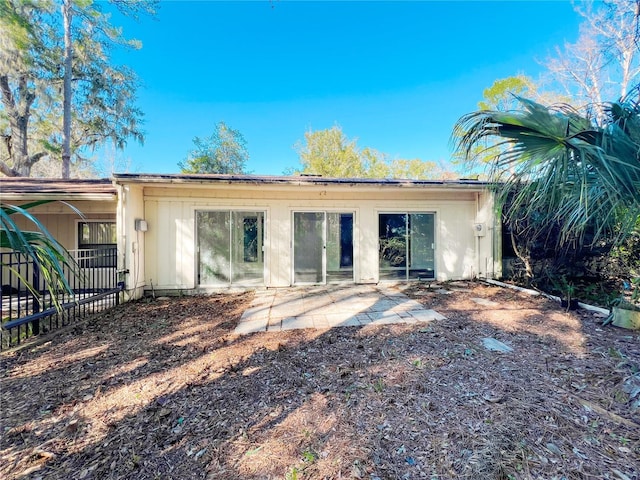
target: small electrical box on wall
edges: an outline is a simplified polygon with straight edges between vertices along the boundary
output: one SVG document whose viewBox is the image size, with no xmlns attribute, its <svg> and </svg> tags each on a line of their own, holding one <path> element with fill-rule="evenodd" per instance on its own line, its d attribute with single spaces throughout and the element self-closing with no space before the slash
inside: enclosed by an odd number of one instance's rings
<svg viewBox="0 0 640 480">
<path fill-rule="evenodd" d="M 475 223 L 474 226 L 474 232 L 475 236 L 480 237 L 484 237 L 486 234 L 486 224 L 482 223 Z"/>
<path fill-rule="evenodd" d="M 145 219 L 136 219 L 135 222 L 135 230 L 137 231 L 146 232 L 148 229 L 148 225 Z"/>
</svg>

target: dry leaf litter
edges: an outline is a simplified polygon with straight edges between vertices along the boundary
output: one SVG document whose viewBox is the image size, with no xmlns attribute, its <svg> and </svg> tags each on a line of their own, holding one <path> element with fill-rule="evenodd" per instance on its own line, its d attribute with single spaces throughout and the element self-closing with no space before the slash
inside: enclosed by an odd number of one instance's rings
<svg viewBox="0 0 640 480">
<path fill-rule="evenodd" d="M 233 335 L 234 328 L 253 297 L 253 292 L 139 301 L 120 306 L 49 337 L 45 343 L 0 355 L 0 398 L 1 404 L 0 477 L 10 479 L 373 479 L 640 479 L 640 348 L 639 333 L 602 325 L 601 315 L 583 310 L 567 312 L 550 300 L 479 283 L 458 282 L 435 285 L 421 284 L 397 285 L 398 289 L 448 318 L 428 323 L 388 325 Z M 486 340 L 509 347 L 503 351 L 488 347 Z"/>
</svg>

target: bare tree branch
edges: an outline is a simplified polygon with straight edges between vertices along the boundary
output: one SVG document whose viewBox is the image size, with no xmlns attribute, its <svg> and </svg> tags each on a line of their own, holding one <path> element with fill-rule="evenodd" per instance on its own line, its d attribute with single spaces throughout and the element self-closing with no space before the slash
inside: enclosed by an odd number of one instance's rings
<svg viewBox="0 0 640 480">
<path fill-rule="evenodd" d="M 19 172 L 18 172 L 7 165 L 4 161 L 0 160 L 0 173 L 10 177 L 18 177 L 20 176 Z"/>
</svg>

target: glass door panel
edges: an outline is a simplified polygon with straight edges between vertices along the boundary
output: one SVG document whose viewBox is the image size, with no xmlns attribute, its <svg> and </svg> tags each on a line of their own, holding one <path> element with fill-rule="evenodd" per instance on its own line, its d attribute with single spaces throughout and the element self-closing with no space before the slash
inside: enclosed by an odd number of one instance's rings
<svg viewBox="0 0 640 480">
<path fill-rule="evenodd" d="M 435 279 L 434 249 L 434 214 L 409 214 L 408 218 L 409 236 L 409 254 L 408 279 Z"/>
<path fill-rule="evenodd" d="M 230 212 L 196 212 L 198 247 L 198 285 L 219 285 L 231 283 L 230 242 Z"/>
<path fill-rule="evenodd" d="M 294 283 L 324 283 L 324 222 L 325 216 L 324 212 L 294 212 L 293 228 L 294 232 Z"/>
<path fill-rule="evenodd" d="M 264 212 L 232 212 L 232 247 L 231 276 L 232 283 L 253 284 L 263 284 L 264 278 L 263 242 Z"/>
<path fill-rule="evenodd" d="M 263 252 L 264 230 L 264 212 L 198 211 L 196 216 L 198 251 L 197 273 L 198 277 L 198 285 L 213 286 L 236 284 L 255 285 L 264 283 L 264 263 Z"/>
<path fill-rule="evenodd" d="M 384 280 L 431 279 L 435 278 L 435 249 L 434 214 L 428 213 L 387 213 L 379 215 L 379 279 Z"/>
<path fill-rule="evenodd" d="M 379 214 L 379 275 L 380 279 L 406 279 L 407 254 L 407 214 Z"/>
<path fill-rule="evenodd" d="M 327 212 L 326 217 L 326 278 L 328 282 L 353 281 L 353 213 L 337 213 Z"/>
</svg>

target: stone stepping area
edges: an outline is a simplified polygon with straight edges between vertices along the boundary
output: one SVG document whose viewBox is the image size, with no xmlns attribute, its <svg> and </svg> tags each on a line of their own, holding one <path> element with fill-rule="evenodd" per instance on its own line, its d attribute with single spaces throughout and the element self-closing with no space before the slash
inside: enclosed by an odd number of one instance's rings
<svg viewBox="0 0 640 480">
<path fill-rule="evenodd" d="M 269 289 L 256 291 L 254 299 L 248 309 L 244 312 L 234 333 L 243 334 L 265 331 L 278 331 L 309 328 L 322 329 L 344 326 L 355 326 L 426 322 L 445 318 L 434 310 L 426 309 L 423 305 L 391 287 L 364 285 L 341 286 L 318 286 Z"/>
</svg>

